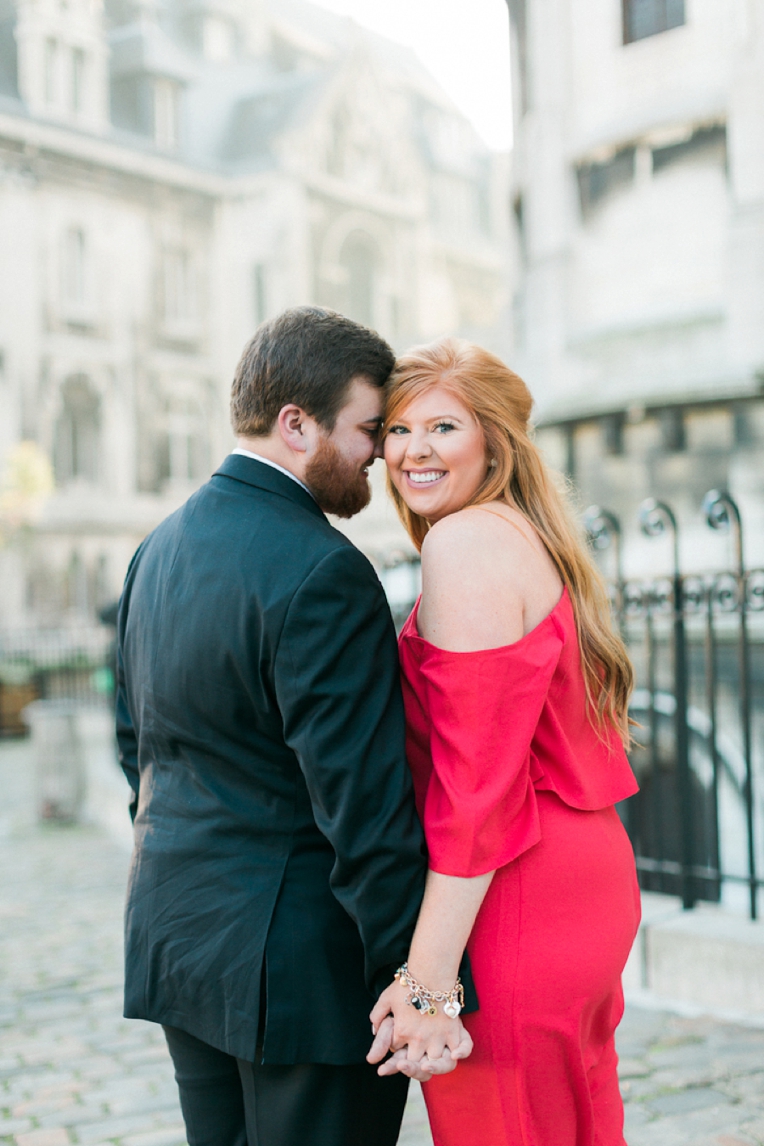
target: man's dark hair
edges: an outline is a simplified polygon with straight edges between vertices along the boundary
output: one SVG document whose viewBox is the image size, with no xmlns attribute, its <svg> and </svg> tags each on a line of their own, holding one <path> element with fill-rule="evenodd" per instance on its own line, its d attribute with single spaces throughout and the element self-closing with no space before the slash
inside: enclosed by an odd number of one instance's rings
<svg viewBox="0 0 764 1146">
<path fill-rule="evenodd" d="M 271 431 L 281 409 L 288 404 L 296 404 L 328 431 L 333 429 L 337 416 L 344 403 L 351 380 L 359 375 L 380 388 L 384 386 L 393 368 L 395 357 L 391 348 L 378 334 L 338 313 L 316 306 L 302 306 L 287 310 L 277 317 L 262 324 L 245 348 L 235 373 L 231 397 L 231 419 L 235 433 L 248 436 L 262 436 Z"/>
</svg>

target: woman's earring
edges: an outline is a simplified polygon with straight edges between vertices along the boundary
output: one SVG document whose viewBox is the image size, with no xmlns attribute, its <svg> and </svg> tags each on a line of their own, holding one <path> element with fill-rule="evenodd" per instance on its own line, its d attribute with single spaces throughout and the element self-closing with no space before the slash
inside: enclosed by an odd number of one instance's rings
<svg viewBox="0 0 764 1146">
<path fill-rule="evenodd" d="M 497 465 L 497 460 L 494 458 L 492 458 L 489 463 L 489 467 L 494 469 Z"/>
</svg>

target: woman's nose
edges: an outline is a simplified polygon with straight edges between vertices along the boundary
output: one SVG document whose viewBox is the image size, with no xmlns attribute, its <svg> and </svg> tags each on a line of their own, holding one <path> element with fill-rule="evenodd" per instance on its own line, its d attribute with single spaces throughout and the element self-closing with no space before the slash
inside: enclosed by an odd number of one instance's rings
<svg viewBox="0 0 764 1146">
<path fill-rule="evenodd" d="M 429 442 L 426 434 L 411 434 L 409 439 L 406 453 L 409 458 L 419 460 L 429 456 L 432 452 L 432 448 Z"/>
</svg>

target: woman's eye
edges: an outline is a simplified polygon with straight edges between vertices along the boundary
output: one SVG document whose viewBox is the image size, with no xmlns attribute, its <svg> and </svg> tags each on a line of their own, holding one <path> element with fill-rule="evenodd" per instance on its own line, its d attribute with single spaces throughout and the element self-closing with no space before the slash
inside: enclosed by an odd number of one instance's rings
<svg viewBox="0 0 764 1146">
<path fill-rule="evenodd" d="M 400 435 L 408 432 L 406 427 L 399 425 L 395 425 L 388 428 L 386 432 L 389 435 Z"/>
<path fill-rule="evenodd" d="M 453 423 L 443 422 L 439 422 L 435 427 L 436 432 L 441 433 L 445 433 L 454 429 Z"/>
</svg>

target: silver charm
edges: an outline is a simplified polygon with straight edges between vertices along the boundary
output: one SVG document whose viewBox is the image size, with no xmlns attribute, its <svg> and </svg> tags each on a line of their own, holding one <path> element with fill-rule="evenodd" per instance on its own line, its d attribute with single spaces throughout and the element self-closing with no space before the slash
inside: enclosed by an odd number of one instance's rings
<svg viewBox="0 0 764 1146">
<path fill-rule="evenodd" d="M 456 1018 L 460 1013 L 461 1007 L 457 1001 L 450 1001 L 445 1003 L 443 1009 L 446 1016 L 450 1018 Z"/>
</svg>

